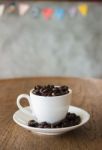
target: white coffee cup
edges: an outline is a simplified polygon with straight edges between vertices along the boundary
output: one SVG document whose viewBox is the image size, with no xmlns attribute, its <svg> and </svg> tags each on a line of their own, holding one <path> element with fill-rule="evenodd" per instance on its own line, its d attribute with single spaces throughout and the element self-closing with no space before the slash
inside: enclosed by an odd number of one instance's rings
<svg viewBox="0 0 102 150">
<path fill-rule="evenodd" d="M 26 94 L 22 94 L 17 97 L 17 105 L 20 110 L 29 115 L 37 116 L 36 117 L 38 122 L 43 122 L 45 121 L 49 123 L 54 123 L 59 121 L 65 118 L 66 114 L 67 114 L 71 99 L 72 94 L 72 90 L 70 89 L 69 88 L 69 93 L 65 94 L 66 95 L 56 96 L 42 96 L 36 95 L 32 93 L 33 89 L 30 92 L 30 96 Z M 22 98 L 26 98 L 28 101 L 30 105 L 30 107 L 32 114 L 25 109 L 20 104 L 20 102 Z"/>
</svg>

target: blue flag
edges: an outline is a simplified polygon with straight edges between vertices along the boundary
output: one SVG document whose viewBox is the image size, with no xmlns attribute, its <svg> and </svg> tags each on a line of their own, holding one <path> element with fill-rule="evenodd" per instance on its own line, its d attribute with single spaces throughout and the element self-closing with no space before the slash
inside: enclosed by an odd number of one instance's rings
<svg viewBox="0 0 102 150">
<path fill-rule="evenodd" d="M 65 14 L 65 12 L 63 8 L 56 8 L 55 11 L 54 16 L 58 19 L 63 19 Z"/>
</svg>

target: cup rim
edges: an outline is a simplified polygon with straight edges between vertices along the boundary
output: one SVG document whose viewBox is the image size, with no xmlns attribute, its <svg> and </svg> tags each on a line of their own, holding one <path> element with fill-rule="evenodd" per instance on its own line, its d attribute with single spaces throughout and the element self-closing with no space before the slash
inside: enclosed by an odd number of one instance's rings
<svg viewBox="0 0 102 150">
<path fill-rule="evenodd" d="M 34 88 L 30 90 L 30 94 L 34 95 L 34 96 L 47 98 L 49 97 L 50 98 L 61 97 L 72 94 L 72 89 L 70 87 L 68 90 L 69 92 L 63 95 L 53 96 L 45 96 L 37 95 L 31 92 L 35 89 Z"/>
</svg>

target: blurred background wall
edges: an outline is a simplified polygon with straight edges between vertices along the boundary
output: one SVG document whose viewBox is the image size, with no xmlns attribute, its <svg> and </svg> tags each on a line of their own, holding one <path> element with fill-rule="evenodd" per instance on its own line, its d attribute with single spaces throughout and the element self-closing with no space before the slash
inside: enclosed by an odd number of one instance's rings
<svg viewBox="0 0 102 150">
<path fill-rule="evenodd" d="M 89 77 L 102 77 L 102 7 L 101 3 L 99 4 L 92 3 L 88 3 L 89 8 L 89 12 L 87 16 L 83 17 L 79 14 L 73 17 L 66 14 L 63 20 L 58 20 L 53 17 L 53 18 L 47 21 L 40 15 L 39 18 L 34 18 L 32 14 L 32 8 L 37 6 L 42 8 L 48 6 L 53 8 L 60 7 L 66 9 L 73 5 L 78 5 L 78 3 L 69 3 L 65 2 L 61 3 L 49 2 L 36 2 L 31 4 L 31 8 L 24 16 L 12 15 L 4 14 L 0 19 L 0 78 L 8 78 L 30 76 L 66 76 Z"/>
</svg>

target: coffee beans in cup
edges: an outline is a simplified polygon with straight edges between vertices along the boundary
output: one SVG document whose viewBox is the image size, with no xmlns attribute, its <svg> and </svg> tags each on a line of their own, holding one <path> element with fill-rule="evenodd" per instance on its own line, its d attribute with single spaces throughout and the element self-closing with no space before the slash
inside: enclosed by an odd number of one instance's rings
<svg viewBox="0 0 102 150">
<path fill-rule="evenodd" d="M 53 85 L 37 85 L 32 89 L 30 90 L 29 95 L 24 93 L 18 96 L 17 99 L 17 105 L 20 110 L 24 113 L 29 115 L 36 116 L 37 120 L 39 123 L 42 122 L 54 123 L 58 122 L 64 118 L 65 118 L 66 115 L 68 111 L 71 100 L 72 94 L 72 89 L 68 88 L 68 86 L 64 85 L 63 86 Z M 30 106 L 31 112 L 28 111 L 24 109 L 20 103 L 23 98 L 26 98 L 28 101 Z"/>
<path fill-rule="evenodd" d="M 36 85 L 38 86 L 35 86 L 32 92 L 33 94 L 41 96 L 59 96 L 64 95 L 70 92 L 69 91 L 68 88 L 69 90 L 68 86 L 65 85 L 61 86 L 47 85 L 42 85 L 44 86 L 40 85 Z"/>
</svg>

